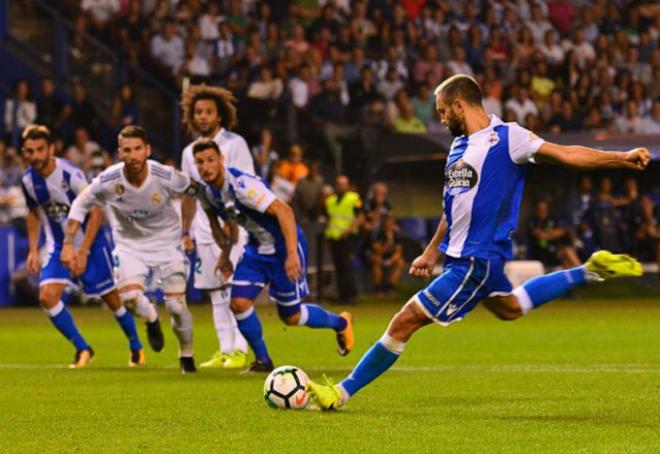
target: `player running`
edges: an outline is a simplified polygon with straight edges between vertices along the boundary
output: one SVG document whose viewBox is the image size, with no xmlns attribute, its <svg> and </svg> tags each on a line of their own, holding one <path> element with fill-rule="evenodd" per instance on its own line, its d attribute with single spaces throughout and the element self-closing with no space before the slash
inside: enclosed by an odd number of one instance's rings
<svg viewBox="0 0 660 454">
<path fill-rule="evenodd" d="M 104 218 L 101 210 L 97 208 L 89 211 L 88 215 L 81 218 L 84 223 L 84 233 L 65 238 L 64 231 L 67 215 L 75 198 L 88 184 L 81 170 L 64 160 L 54 157 L 55 149 L 51 134 L 45 126 L 31 125 L 23 133 L 23 155 L 29 166 L 23 175 L 21 185 L 29 211 L 27 217 L 29 248 L 27 260 L 27 270 L 34 274 L 40 273 L 39 300 L 54 326 L 77 348 L 71 368 L 85 368 L 94 356 L 94 351 L 77 329 L 71 313 L 60 299 L 66 286 L 75 286 L 79 279 L 86 294 L 100 297 L 112 310 L 118 323 L 130 342 L 129 366 L 144 365 L 145 358 L 132 315 L 123 306 L 114 283 L 109 248 L 104 236 L 97 234 Z M 42 269 L 39 254 L 39 237 L 42 224 L 45 231 L 48 256 Z"/>
<path fill-rule="evenodd" d="M 495 116 L 487 116 L 482 106 L 482 92 L 476 81 L 467 75 L 455 75 L 446 80 L 435 90 L 436 106 L 443 123 L 455 137 L 448 156 L 445 171 L 444 216 L 433 238 L 421 256 L 413 261 L 410 271 L 413 276 L 428 277 L 441 256 L 445 255 L 443 272 L 424 289 L 413 296 L 394 317 L 382 338 L 368 350 L 348 377 L 335 386 L 326 378 L 326 384 L 310 382 L 307 389 L 323 409 L 335 409 L 345 404 L 348 399 L 392 366 L 403 351 L 407 342 L 416 331 L 432 322 L 445 326 L 463 319 L 480 301 L 501 320 L 514 320 L 578 286 L 611 278 L 642 275 L 641 265 L 630 256 L 613 254 L 607 251 L 595 252 L 583 266 L 536 277 L 514 290 L 503 272 L 505 262 L 512 258 L 511 234 L 517 225 L 519 208 L 523 192 L 525 163 L 556 163 L 580 169 L 613 168 L 644 169 L 650 161 L 649 151 L 641 147 L 627 152 L 604 152 L 581 146 L 561 146 L 547 142 L 515 123 L 504 123 Z"/>
<path fill-rule="evenodd" d="M 121 162 L 110 167 L 97 176 L 88 187 L 75 200 L 70 210 L 66 233 L 67 238 L 73 237 L 88 212 L 95 206 L 106 207 L 111 212 L 113 220 L 113 235 L 116 245 L 114 251 L 115 266 L 121 300 L 155 327 L 158 320 L 158 314 L 144 294 L 145 280 L 149 275 L 162 282 L 165 295 L 165 305 L 171 317 L 173 331 L 179 342 L 179 353 L 181 373 L 196 372 L 193 354 L 192 318 L 186 303 L 186 260 L 180 243 L 181 233 L 181 221 L 172 201 L 173 195 L 185 193 L 193 196 L 199 188 L 187 175 L 149 159 L 151 151 L 145 130 L 139 126 L 126 126 L 119 134 L 118 140 L 119 144 L 118 155 Z"/>
<path fill-rule="evenodd" d="M 220 349 L 207 361 L 199 367 L 242 368 L 248 364 L 247 343 L 238 328 L 234 315 L 229 307 L 231 286 L 231 276 L 225 279 L 222 275 L 216 272 L 215 266 L 220 255 L 220 250 L 214 240 L 208 218 L 196 199 L 185 195 L 182 202 L 183 231 L 183 245 L 187 253 L 196 248 L 197 262 L 194 267 L 194 283 L 196 288 L 208 290 L 212 303 L 213 319 Z M 237 119 L 234 97 L 231 92 L 222 88 L 197 85 L 189 88 L 183 95 L 182 102 L 184 120 L 185 124 L 202 138 L 214 140 L 224 152 L 227 165 L 238 169 L 245 173 L 254 174 L 254 167 L 252 157 L 245 140 L 239 135 L 227 130 L 235 126 Z M 191 142 L 182 152 L 181 170 L 195 180 L 202 181 L 195 165 L 192 149 L 195 142 Z M 239 242 L 233 247 L 230 259 L 235 269 L 247 241 L 247 231 L 240 229 Z"/>
<path fill-rule="evenodd" d="M 306 278 L 307 246 L 301 228 L 297 225 L 291 208 L 277 198 L 261 179 L 253 175 L 248 175 L 235 168 L 224 168 L 223 156 L 216 142 L 211 140 L 201 140 L 193 145 L 196 168 L 206 184 L 199 194 L 200 200 L 208 216 L 214 237 L 223 250 L 216 268 L 227 277 L 233 269 L 229 256 L 237 233 L 235 220 L 249 232 L 249 241 L 235 271 L 231 294 L 231 308 L 238 322 L 238 327 L 249 343 L 255 355 L 256 359 L 247 370 L 253 372 L 268 372 L 274 369 L 263 338 L 262 326 L 253 306 L 256 298 L 266 285 L 270 285 L 269 296 L 276 303 L 279 316 L 288 325 L 307 326 L 311 328 L 333 328 L 336 332 L 339 354 L 343 356 L 350 352 L 354 344 L 351 313 L 345 312 L 337 315 L 314 304 L 301 304 L 302 299 L 309 294 Z M 227 222 L 229 234 L 225 233 L 217 221 L 218 215 Z"/>
</svg>

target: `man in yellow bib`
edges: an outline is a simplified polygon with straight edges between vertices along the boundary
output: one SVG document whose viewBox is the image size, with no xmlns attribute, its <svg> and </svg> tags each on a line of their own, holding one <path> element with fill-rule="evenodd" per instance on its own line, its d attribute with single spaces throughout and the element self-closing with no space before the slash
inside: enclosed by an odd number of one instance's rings
<svg viewBox="0 0 660 454">
<path fill-rule="evenodd" d="M 362 203 L 358 193 L 351 191 L 348 177 L 340 174 L 335 180 L 335 193 L 326 199 L 326 209 L 329 220 L 324 234 L 330 245 L 335 269 L 339 301 L 346 303 L 353 303 L 357 297 L 357 291 L 351 262 L 354 254 L 355 245 L 354 238 L 363 220 L 363 215 L 361 211 Z"/>
</svg>

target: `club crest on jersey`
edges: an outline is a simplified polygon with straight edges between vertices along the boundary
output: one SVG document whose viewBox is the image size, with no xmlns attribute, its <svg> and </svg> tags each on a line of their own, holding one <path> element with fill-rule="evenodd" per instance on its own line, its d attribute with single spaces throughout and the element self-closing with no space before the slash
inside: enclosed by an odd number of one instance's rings
<svg viewBox="0 0 660 454">
<path fill-rule="evenodd" d="M 474 168 L 462 159 L 459 159 L 447 169 L 446 176 L 446 185 L 447 191 L 450 195 L 454 195 L 469 191 L 470 190 L 475 187 L 478 181 L 478 174 Z"/>
<path fill-rule="evenodd" d="M 114 190 L 116 195 L 117 194 L 119 196 L 123 195 L 125 191 L 125 187 L 121 184 L 116 184 Z"/>
<path fill-rule="evenodd" d="M 491 131 L 488 136 L 487 142 L 488 140 L 488 142 L 491 147 L 495 145 L 500 141 L 499 136 L 497 132 L 495 131 Z"/>
<path fill-rule="evenodd" d="M 156 205 L 158 205 L 161 201 L 161 197 L 159 193 L 158 192 L 154 192 L 152 195 L 151 199 L 153 204 Z"/>
</svg>

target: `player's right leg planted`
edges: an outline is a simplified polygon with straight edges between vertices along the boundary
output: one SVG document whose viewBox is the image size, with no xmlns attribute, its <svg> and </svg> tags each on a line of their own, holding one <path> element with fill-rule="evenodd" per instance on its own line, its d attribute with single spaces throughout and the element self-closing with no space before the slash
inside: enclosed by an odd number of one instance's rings
<svg viewBox="0 0 660 454">
<path fill-rule="evenodd" d="M 271 372 L 274 368 L 273 363 L 268 352 L 263 335 L 263 328 L 254 308 L 253 300 L 238 297 L 234 297 L 235 291 L 232 291 L 231 308 L 236 318 L 239 330 L 247 341 L 255 356 L 255 361 L 244 372 Z"/>
<path fill-rule="evenodd" d="M 94 356 L 94 352 L 91 347 L 86 341 L 80 333 L 74 321 L 71 313 L 60 299 L 63 291 L 66 286 L 66 283 L 47 283 L 40 286 L 39 293 L 39 299 L 42 307 L 48 315 L 52 323 L 61 334 L 74 345 L 76 351 L 73 362 L 70 365 L 71 368 L 81 368 L 86 367 Z"/>
<path fill-rule="evenodd" d="M 238 328 L 236 320 L 230 306 L 230 288 L 212 290 L 209 292 L 212 303 L 213 315 L 213 319 L 219 344 L 219 349 L 210 360 L 203 363 L 199 366 L 205 368 L 209 367 L 230 368 L 243 368 L 247 366 L 248 361 L 247 348 L 247 342 L 240 332 Z"/>
<path fill-rule="evenodd" d="M 324 383 L 310 381 L 307 386 L 308 391 L 323 410 L 334 410 L 344 405 L 348 399 L 385 372 L 396 362 L 403 351 L 407 342 L 414 332 L 431 322 L 427 315 L 422 312 L 415 302 L 411 299 L 392 320 L 386 332 L 363 356 L 350 374 L 337 385 L 324 376 Z"/>
</svg>

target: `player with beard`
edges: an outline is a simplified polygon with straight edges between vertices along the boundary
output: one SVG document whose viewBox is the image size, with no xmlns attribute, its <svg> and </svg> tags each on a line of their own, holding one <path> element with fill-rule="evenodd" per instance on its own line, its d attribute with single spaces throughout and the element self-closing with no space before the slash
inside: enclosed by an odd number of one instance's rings
<svg viewBox="0 0 660 454">
<path fill-rule="evenodd" d="M 183 246 L 188 253 L 196 249 L 197 261 L 194 267 L 194 283 L 196 288 L 207 290 L 212 302 L 213 319 L 219 345 L 219 350 L 207 361 L 199 367 L 241 368 L 246 366 L 248 361 L 247 352 L 248 345 L 237 326 L 235 318 L 229 306 L 232 276 L 224 277 L 215 271 L 221 251 L 214 240 L 208 218 L 197 201 L 190 197 L 184 197 L 182 206 L 183 228 Z M 234 167 L 248 174 L 254 174 L 254 166 L 252 157 L 245 140 L 239 135 L 230 131 L 236 125 L 237 115 L 234 95 L 229 91 L 219 87 L 210 87 L 203 85 L 193 85 L 183 94 L 182 103 L 184 123 L 201 138 L 215 141 L 222 150 L 228 166 Z M 181 167 L 182 171 L 197 181 L 202 181 L 195 165 L 192 148 L 196 142 L 194 141 L 183 149 Z M 238 243 L 233 247 L 231 258 L 234 270 L 243 252 L 247 239 L 247 233 L 241 228 Z"/>
<path fill-rule="evenodd" d="M 75 200 L 70 210 L 66 230 L 66 239 L 74 237 L 87 213 L 94 207 L 106 207 L 112 215 L 113 237 L 116 245 L 113 252 L 117 279 L 121 298 L 125 305 L 132 307 L 137 314 L 153 323 L 158 317 L 155 309 L 144 295 L 145 283 L 148 276 L 161 281 L 165 297 L 165 306 L 170 315 L 173 331 L 179 342 L 179 360 L 182 374 L 196 371 L 193 355 L 192 317 L 186 304 L 186 261 L 180 241 L 181 235 L 181 220 L 173 202 L 173 197 L 180 194 L 196 195 L 198 187 L 188 175 L 149 159 L 151 149 L 145 130 L 138 126 L 126 126 L 119 134 L 118 158 L 123 161 L 104 170 Z"/>
<path fill-rule="evenodd" d="M 456 138 L 448 154 L 445 171 L 444 214 L 436 233 L 423 253 L 411 264 L 410 275 L 429 278 L 437 262 L 444 255 L 443 272 L 425 288 L 413 296 L 393 318 L 383 336 L 364 355 L 352 372 L 336 386 L 327 377 L 324 384 L 309 382 L 308 390 L 323 409 L 336 409 L 345 404 L 348 399 L 391 367 L 403 351 L 408 341 L 417 330 L 433 322 L 445 326 L 462 319 L 480 302 L 501 320 L 513 320 L 581 285 L 616 277 L 642 276 L 642 266 L 630 256 L 613 254 L 603 250 L 592 255 L 584 266 L 535 277 L 514 290 L 504 273 L 504 264 L 513 257 L 511 235 L 517 225 L 525 178 L 525 165 L 529 163 L 552 163 L 579 169 L 616 168 L 644 170 L 650 161 L 649 151 L 644 148 L 636 148 L 627 152 L 605 152 L 582 146 L 564 146 L 547 142 L 515 123 L 505 123 L 495 116 L 486 114 L 482 106 L 482 92 L 477 82 L 469 76 L 460 74 L 443 81 L 435 90 L 436 106 L 442 122 Z"/>
<path fill-rule="evenodd" d="M 114 283 L 110 249 L 103 235 L 97 234 L 103 221 L 103 212 L 98 208 L 90 210 L 87 216 L 80 218 L 84 223 L 84 232 L 64 238 L 64 229 L 67 217 L 75 198 L 88 184 L 81 170 L 64 160 L 54 156 L 55 147 L 49 130 L 45 126 L 31 125 L 23 133 L 23 155 L 29 166 L 22 178 L 21 184 L 28 209 L 27 221 L 29 244 L 27 270 L 34 274 L 40 273 L 39 300 L 54 326 L 75 346 L 76 350 L 72 368 L 86 367 L 95 353 L 79 332 L 69 311 L 60 298 L 65 288 L 80 281 L 86 294 L 99 296 L 113 312 L 117 321 L 129 340 L 129 366 L 144 365 L 145 359 L 141 344 L 137 334 L 134 319 L 122 304 Z M 42 268 L 39 254 L 39 238 L 42 225 L 45 229 L 47 257 Z"/>
</svg>

